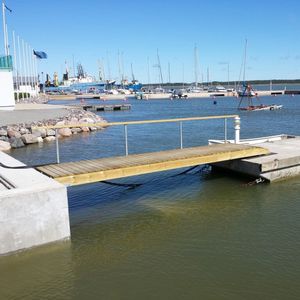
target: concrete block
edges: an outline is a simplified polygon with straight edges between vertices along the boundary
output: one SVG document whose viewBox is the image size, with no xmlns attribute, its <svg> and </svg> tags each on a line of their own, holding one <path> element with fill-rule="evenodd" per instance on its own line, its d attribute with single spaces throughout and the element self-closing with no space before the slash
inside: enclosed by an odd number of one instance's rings
<svg viewBox="0 0 300 300">
<path fill-rule="evenodd" d="M 0 167 L 0 175 L 11 185 L 12 189 L 0 189 L 0 255 L 6 254 L 20 250 L 25 249 L 44 244 L 70 238 L 70 232 L 68 204 L 66 187 L 40 173 L 33 169 L 8 169 Z M 0 151 L 0 162 L 7 165 L 14 166 L 23 164 L 4 153 Z"/>
</svg>

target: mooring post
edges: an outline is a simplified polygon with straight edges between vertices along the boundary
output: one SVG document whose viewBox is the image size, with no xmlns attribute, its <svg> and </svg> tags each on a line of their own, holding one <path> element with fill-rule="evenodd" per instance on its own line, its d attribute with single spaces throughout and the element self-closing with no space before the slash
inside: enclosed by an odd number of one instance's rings
<svg viewBox="0 0 300 300">
<path fill-rule="evenodd" d="M 180 121 L 180 149 L 183 149 L 183 130 L 182 121 Z"/>
<path fill-rule="evenodd" d="M 235 142 L 237 145 L 240 141 L 240 117 L 238 116 L 236 116 L 234 120 L 235 137 Z"/>
<path fill-rule="evenodd" d="M 58 134 L 58 130 L 56 127 L 55 132 L 56 148 L 56 152 L 57 162 L 59 165 L 60 161 L 59 149 Z"/>
<path fill-rule="evenodd" d="M 127 157 L 128 155 L 128 135 L 127 130 L 127 126 L 125 123 L 124 128 L 125 142 L 125 151 Z"/>
<path fill-rule="evenodd" d="M 227 142 L 227 118 L 225 118 L 224 121 L 224 140 L 226 144 Z"/>
</svg>

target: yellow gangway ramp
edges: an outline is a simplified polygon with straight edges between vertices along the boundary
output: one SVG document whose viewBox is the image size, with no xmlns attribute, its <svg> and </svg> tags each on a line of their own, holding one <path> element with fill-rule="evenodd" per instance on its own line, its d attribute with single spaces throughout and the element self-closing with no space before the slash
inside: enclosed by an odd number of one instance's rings
<svg viewBox="0 0 300 300">
<path fill-rule="evenodd" d="M 148 153 L 97 159 L 46 165 L 36 167 L 37 170 L 63 184 L 71 186 L 91 183 L 108 180 L 115 179 L 144 174 L 169 170 L 180 168 L 231 160 L 262 155 L 270 153 L 267 149 L 261 147 L 239 144 L 233 144 L 228 143 L 224 144 L 216 144 L 212 145 L 188 148 Z"/>
</svg>

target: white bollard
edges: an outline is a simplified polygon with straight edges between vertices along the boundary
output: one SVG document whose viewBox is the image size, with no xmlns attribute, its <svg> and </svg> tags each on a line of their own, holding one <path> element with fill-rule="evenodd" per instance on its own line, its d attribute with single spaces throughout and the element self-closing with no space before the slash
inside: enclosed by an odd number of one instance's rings
<svg viewBox="0 0 300 300">
<path fill-rule="evenodd" d="M 235 137 L 235 142 L 237 145 L 240 141 L 240 117 L 238 116 L 236 116 L 234 120 Z"/>
</svg>

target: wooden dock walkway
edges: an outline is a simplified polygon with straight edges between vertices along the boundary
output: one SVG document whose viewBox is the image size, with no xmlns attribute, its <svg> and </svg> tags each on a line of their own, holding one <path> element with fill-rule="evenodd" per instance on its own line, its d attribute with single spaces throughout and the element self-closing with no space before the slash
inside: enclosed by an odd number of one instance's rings
<svg viewBox="0 0 300 300">
<path fill-rule="evenodd" d="M 37 170 L 65 185 L 78 185 L 138 175 L 174 169 L 224 161 L 261 155 L 269 153 L 267 149 L 261 147 L 237 144 L 216 144 L 214 145 L 204 146 L 180 149 L 123 156 L 73 162 L 56 164 L 52 164 L 36 167 Z"/>
<path fill-rule="evenodd" d="M 129 110 L 131 109 L 131 105 L 129 104 L 123 104 L 105 105 L 100 105 L 90 104 L 92 105 L 86 104 L 81 104 L 83 105 L 77 106 L 87 111 L 116 111 L 125 110 Z"/>
</svg>

